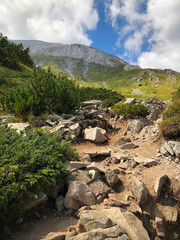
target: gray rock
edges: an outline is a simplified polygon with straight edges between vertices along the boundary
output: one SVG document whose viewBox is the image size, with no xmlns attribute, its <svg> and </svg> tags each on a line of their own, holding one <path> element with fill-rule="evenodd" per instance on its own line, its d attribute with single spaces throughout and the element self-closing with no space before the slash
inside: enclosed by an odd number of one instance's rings
<svg viewBox="0 0 180 240">
<path fill-rule="evenodd" d="M 140 133 L 143 128 L 144 126 L 145 128 L 145 121 L 140 119 L 130 119 L 128 122 L 126 130 L 131 132 L 132 133 Z"/>
<path fill-rule="evenodd" d="M 135 240 L 150 240 L 150 239 L 146 230 L 143 226 L 142 222 L 133 214 L 132 213 L 127 211 L 125 212 L 119 208 L 115 207 L 111 207 L 113 208 L 105 209 L 101 210 L 101 212 L 108 216 L 111 220 L 123 229 L 128 235 L 130 239 Z"/>
<path fill-rule="evenodd" d="M 164 155 L 164 156 L 168 156 L 169 154 L 169 153 L 166 148 L 162 145 L 161 145 L 160 149 L 160 153 Z"/>
<path fill-rule="evenodd" d="M 135 104 L 135 98 L 127 98 L 125 102 L 123 103 L 128 104 Z"/>
<path fill-rule="evenodd" d="M 123 137 L 121 138 L 117 141 L 115 142 L 114 146 L 120 146 L 126 144 L 126 141 Z"/>
<path fill-rule="evenodd" d="M 84 162 L 80 162 L 70 161 L 69 168 L 72 169 L 77 169 L 86 168 L 89 164 L 90 163 Z"/>
<path fill-rule="evenodd" d="M 147 190 L 143 182 L 140 180 L 134 177 L 132 177 L 131 184 L 131 191 L 132 193 L 136 199 L 139 205 L 146 203 L 148 200 L 148 195 Z"/>
<path fill-rule="evenodd" d="M 93 128 L 87 129 L 84 130 L 84 139 L 87 140 L 94 141 L 92 142 L 98 143 L 102 143 L 107 140 L 107 137 L 105 136 L 106 132 L 104 129 L 97 127 Z"/>
<path fill-rule="evenodd" d="M 101 202 L 106 196 L 107 198 L 108 193 L 111 191 L 110 187 L 109 187 L 100 179 L 96 179 L 88 183 L 88 185 L 96 197 L 98 202 Z"/>
<path fill-rule="evenodd" d="M 121 227 L 117 226 L 112 226 L 114 227 L 104 229 L 100 228 L 94 230 L 88 231 L 90 232 L 81 233 L 76 236 L 70 239 L 73 240 L 92 240 L 90 239 L 97 240 L 103 240 L 107 238 L 116 238 L 123 235 L 124 233 L 124 232 Z"/>
<path fill-rule="evenodd" d="M 79 225 L 81 230 L 82 226 L 84 228 L 86 232 L 89 231 L 99 228 L 107 228 L 111 227 L 115 225 L 107 216 L 103 214 L 99 211 L 95 210 L 86 210 L 82 212 L 80 216 L 80 220 Z"/>
<path fill-rule="evenodd" d="M 47 199 L 47 195 L 42 192 L 39 192 L 32 194 L 34 197 L 30 197 L 26 199 L 25 198 L 24 205 L 24 210 L 26 211 L 31 209 L 37 206 L 46 202 L 48 198 Z"/>
<path fill-rule="evenodd" d="M 90 105 L 94 105 L 98 106 L 98 107 L 102 105 L 102 101 L 98 100 L 92 100 L 88 101 L 84 101 L 83 104 L 83 105 L 87 106 Z"/>
<path fill-rule="evenodd" d="M 180 157 L 180 142 L 174 141 L 169 141 L 168 144 L 173 148 L 173 152 L 174 151 L 176 156 L 179 157 Z"/>
<path fill-rule="evenodd" d="M 121 149 L 134 149 L 138 147 L 139 147 L 139 146 L 132 143 L 127 143 L 129 144 L 125 144 L 121 146 Z"/>
<path fill-rule="evenodd" d="M 166 142 L 163 144 L 163 147 L 168 151 L 169 155 L 170 153 L 173 157 L 174 153 L 174 152 L 170 145 Z"/>
<path fill-rule="evenodd" d="M 72 134 L 76 136 L 75 137 L 79 136 L 81 129 L 81 128 L 79 123 L 76 123 L 72 125 L 68 128 L 74 133 Z"/>
<path fill-rule="evenodd" d="M 51 126 L 57 125 L 55 124 L 58 122 L 54 122 L 49 119 L 47 119 L 46 122 L 46 124 L 50 125 Z"/>
<path fill-rule="evenodd" d="M 60 212 L 64 210 L 64 197 L 61 195 L 57 197 L 55 202 L 55 206 L 58 212 Z"/>
<path fill-rule="evenodd" d="M 90 178 L 88 175 L 88 172 L 87 171 L 83 171 L 75 169 L 76 170 L 74 170 L 66 177 L 65 182 L 68 186 L 70 182 L 73 181 L 79 181 L 85 183 L 87 183 L 92 180 Z"/>
<path fill-rule="evenodd" d="M 106 180 L 110 187 L 111 186 L 112 187 L 116 185 L 119 181 L 118 175 L 114 173 L 115 172 L 109 169 L 105 172 L 105 174 Z"/>
<path fill-rule="evenodd" d="M 68 209 L 70 208 L 76 210 L 77 210 L 82 206 L 88 206 L 92 205 L 96 203 L 95 197 L 90 187 L 86 184 L 81 182 L 76 181 L 74 182 L 70 182 L 70 183 L 67 194 L 66 194 L 64 202 L 64 206 Z"/>
<path fill-rule="evenodd" d="M 145 166 L 150 166 L 157 165 L 158 161 L 157 163 L 157 160 L 150 158 L 139 157 L 135 157 L 134 160 L 135 161 L 140 164 L 141 163 Z"/>
<path fill-rule="evenodd" d="M 165 184 L 168 179 L 168 176 L 166 175 L 165 175 L 158 177 L 155 181 L 154 190 L 156 199 L 157 198 L 161 195 L 161 193 L 163 188 Z"/>
</svg>

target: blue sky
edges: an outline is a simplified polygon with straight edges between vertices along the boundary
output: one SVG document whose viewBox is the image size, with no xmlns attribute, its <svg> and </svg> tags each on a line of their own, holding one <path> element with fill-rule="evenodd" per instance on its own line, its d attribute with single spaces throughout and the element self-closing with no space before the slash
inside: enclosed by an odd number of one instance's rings
<svg viewBox="0 0 180 240">
<path fill-rule="evenodd" d="M 144 68 L 151 67 L 149 68 L 173 69 L 180 72 L 180 0 L 33 0 L 29 1 L 25 0 L 0 0 L 0 31 L 10 39 L 35 39 L 53 42 L 60 42 L 65 44 L 78 43 L 87 45 L 117 56 L 124 59 L 130 63 L 137 64 Z"/>
</svg>

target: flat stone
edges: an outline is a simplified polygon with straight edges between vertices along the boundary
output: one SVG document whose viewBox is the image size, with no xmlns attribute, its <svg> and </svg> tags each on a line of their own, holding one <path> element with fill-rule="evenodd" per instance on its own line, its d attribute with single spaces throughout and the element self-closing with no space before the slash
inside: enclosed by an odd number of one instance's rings
<svg viewBox="0 0 180 240">
<path fill-rule="evenodd" d="M 83 153 L 86 154 L 87 154 L 91 157 L 96 157 L 97 155 L 97 151 L 95 150 L 87 150 Z"/>
<path fill-rule="evenodd" d="M 89 101 L 85 101 L 84 100 L 83 105 L 89 106 L 87 105 L 94 105 L 101 106 L 102 105 L 102 101 L 100 100 L 91 100 Z"/>
<path fill-rule="evenodd" d="M 98 156 L 110 156 L 111 154 L 112 149 L 105 149 L 103 150 L 99 150 L 97 153 Z"/>
<path fill-rule="evenodd" d="M 135 104 L 135 98 L 127 98 L 124 103 L 127 104 Z"/>
<path fill-rule="evenodd" d="M 132 143 L 127 143 L 129 144 L 125 144 L 121 146 L 121 149 L 134 149 L 138 147 L 139 147 L 139 146 Z"/>
<path fill-rule="evenodd" d="M 115 142 L 114 146 L 120 146 L 126 144 L 126 141 L 123 137 L 121 138 L 117 141 Z"/>
<path fill-rule="evenodd" d="M 158 198 L 161 194 L 163 188 L 165 184 L 168 179 L 168 176 L 167 175 L 163 175 L 161 176 L 157 178 L 156 178 L 154 186 L 155 197 Z"/>
<path fill-rule="evenodd" d="M 136 199 L 139 205 L 140 203 L 140 205 L 147 202 L 148 200 L 148 195 L 147 190 L 143 182 L 137 178 L 133 177 L 132 176 L 131 185 L 131 191 Z"/>
<path fill-rule="evenodd" d="M 87 162 L 80 162 L 70 161 L 70 163 L 69 168 L 72 169 L 78 169 L 85 168 L 90 164 Z"/>
<path fill-rule="evenodd" d="M 87 166 L 86 169 L 89 170 L 95 170 L 100 173 L 104 173 L 105 172 L 105 168 L 97 163 L 95 162 L 93 162 Z"/>
<path fill-rule="evenodd" d="M 42 192 L 38 192 L 33 194 L 34 196 L 35 197 L 30 197 L 26 199 L 25 198 L 24 205 L 24 210 L 26 211 L 31 209 L 37 206 L 46 202 L 48 198 L 47 199 L 47 195 Z"/>
<path fill-rule="evenodd" d="M 141 163 L 145 166 L 150 166 L 157 165 L 158 161 L 157 163 L 157 160 L 150 158 L 138 157 L 134 157 L 134 161 L 135 161 L 140 164 Z"/>
<path fill-rule="evenodd" d="M 128 235 L 131 240 L 150 240 L 150 239 L 146 230 L 143 226 L 142 222 L 133 214 L 132 213 L 127 211 L 125 213 L 122 209 L 115 207 L 110 207 L 112 208 L 100 210 L 102 211 L 101 212 L 108 216 L 111 220 L 123 229 Z"/>
</svg>

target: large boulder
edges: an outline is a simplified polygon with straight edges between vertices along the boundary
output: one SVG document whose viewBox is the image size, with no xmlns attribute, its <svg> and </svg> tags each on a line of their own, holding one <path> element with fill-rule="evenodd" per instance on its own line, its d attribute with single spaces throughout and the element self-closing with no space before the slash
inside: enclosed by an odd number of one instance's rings
<svg viewBox="0 0 180 240">
<path fill-rule="evenodd" d="M 131 191 L 134 196 L 135 197 L 137 201 L 140 205 L 147 202 L 148 200 L 148 193 L 146 188 L 143 182 L 137 178 L 133 177 L 132 176 L 131 185 Z"/>
<path fill-rule="evenodd" d="M 115 223 L 123 229 L 128 235 L 131 240 L 150 240 L 150 239 L 146 230 L 143 226 L 142 222 L 133 214 L 131 212 L 125 211 L 119 208 L 115 207 L 110 207 L 112 208 L 100 210 L 102 213 L 106 215 Z"/>
<path fill-rule="evenodd" d="M 93 230 L 92 230 L 88 232 L 81 233 L 74 237 L 70 238 L 70 240 L 103 240 L 111 238 L 115 239 L 116 238 L 123 236 L 124 232 L 121 227 L 117 226 L 112 226 L 114 227 L 104 229 L 100 228 Z"/>
<path fill-rule="evenodd" d="M 80 216 L 79 228 L 85 230 L 86 232 L 94 229 L 101 228 L 107 228 L 111 227 L 115 225 L 107 216 L 103 214 L 99 211 L 95 210 L 86 210 L 82 212 Z"/>
<path fill-rule="evenodd" d="M 106 132 L 104 129 L 97 127 L 93 128 L 87 129 L 84 130 L 84 139 L 87 140 L 94 141 L 92 142 L 98 143 L 102 143 L 107 140 L 107 137 L 105 136 Z"/>
<path fill-rule="evenodd" d="M 64 206 L 68 209 L 72 209 L 77 210 L 82 206 L 89 206 L 95 204 L 96 202 L 94 194 L 90 188 L 87 184 L 80 182 L 76 181 L 74 182 L 70 182 L 67 194 L 66 194 L 64 202 Z"/>
</svg>

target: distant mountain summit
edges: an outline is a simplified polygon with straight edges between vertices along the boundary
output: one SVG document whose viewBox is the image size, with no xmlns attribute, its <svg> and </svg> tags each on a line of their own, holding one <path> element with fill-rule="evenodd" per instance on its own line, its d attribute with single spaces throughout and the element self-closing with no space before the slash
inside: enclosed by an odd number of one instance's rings
<svg viewBox="0 0 180 240">
<path fill-rule="evenodd" d="M 106 53 L 94 48 L 87 46 L 79 44 L 70 44 L 52 43 L 36 40 L 13 40 L 13 42 L 18 43 L 16 44 L 22 43 L 25 48 L 30 46 L 30 50 L 31 54 L 41 54 L 54 56 L 65 57 L 76 59 L 80 59 L 88 63 L 94 63 L 99 64 L 104 66 L 108 66 L 112 67 L 116 66 L 120 64 L 125 65 L 129 65 L 126 61 L 110 54 Z"/>
</svg>

